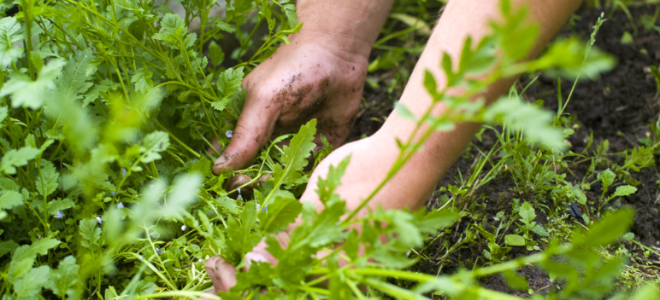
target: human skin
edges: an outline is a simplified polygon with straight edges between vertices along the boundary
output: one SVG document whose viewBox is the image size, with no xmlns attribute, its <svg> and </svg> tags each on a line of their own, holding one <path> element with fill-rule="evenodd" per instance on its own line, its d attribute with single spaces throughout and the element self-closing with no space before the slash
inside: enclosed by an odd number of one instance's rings
<svg viewBox="0 0 660 300">
<path fill-rule="evenodd" d="M 350 154 L 351 160 L 342 179 L 342 185 L 335 191 L 345 200 L 349 210 L 357 207 L 383 180 L 399 154 L 396 139 L 405 140 L 412 134 L 415 124 L 393 112 L 379 131 L 370 137 L 344 145 L 325 158 L 316 168 L 300 201 L 312 202 L 320 211 L 324 208 L 314 191 L 319 177 L 324 178 L 331 165 L 336 165 Z M 445 76 L 440 67 L 441 53 L 446 52 L 456 62 L 459 58 L 464 41 L 468 36 L 477 41 L 491 32 L 488 21 L 500 19 L 498 1 L 488 0 L 453 0 L 448 3 L 423 52 L 412 73 L 400 100 L 415 116 L 420 117 L 432 105 L 432 99 L 422 84 L 425 70 L 430 71 L 435 77 L 440 90 L 445 84 Z M 460 123 L 453 131 L 433 133 L 423 146 L 375 196 L 369 204 L 370 208 L 380 206 L 386 209 L 417 209 L 423 205 L 438 181 L 457 158 L 481 125 L 474 123 Z M 575 0 L 514 0 L 514 6 L 523 5 L 530 7 L 530 19 L 541 25 L 538 39 L 529 57 L 535 57 L 563 25 L 582 2 Z M 214 291 L 226 291 L 236 283 L 236 269 L 221 258 L 215 257 L 207 260 L 206 269 L 214 284 Z M 516 79 L 512 77 L 501 80 L 491 85 L 482 96 L 488 104 L 508 90 Z M 246 255 L 246 261 L 266 261 L 276 263 L 263 242 Z M 314 27 L 315 18 L 322 18 L 324 11 L 311 9 L 309 2 L 299 6 L 301 16 L 305 16 L 306 26 Z M 440 115 L 446 108 L 439 104 L 433 111 L 433 115 Z M 325 37 L 317 36 L 319 44 L 325 39 L 332 40 L 336 35 L 331 34 Z M 282 244 L 286 244 L 287 236 L 286 232 L 277 235 Z M 343 19 L 345 23 L 355 22 L 354 19 Z M 377 0 L 363 1 L 376 4 Z M 459 89 L 448 93 L 460 93 Z M 367 213 L 365 208 L 360 214 Z"/>
</svg>

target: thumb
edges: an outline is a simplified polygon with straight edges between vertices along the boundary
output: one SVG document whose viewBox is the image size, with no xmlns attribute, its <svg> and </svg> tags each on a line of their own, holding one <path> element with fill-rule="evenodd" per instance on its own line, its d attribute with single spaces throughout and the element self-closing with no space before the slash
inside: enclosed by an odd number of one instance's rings
<svg viewBox="0 0 660 300">
<path fill-rule="evenodd" d="M 218 175 L 224 170 L 237 170 L 248 166 L 257 154 L 260 147 L 264 145 L 272 135 L 277 118 L 278 112 L 274 105 L 263 106 L 264 101 L 259 101 L 255 98 L 250 98 L 249 92 L 243 111 L 240 116 L 232 137 L 229 144 L 221 155 L 215 162 L 212 169 L 214 174 Z"/>
</svg>

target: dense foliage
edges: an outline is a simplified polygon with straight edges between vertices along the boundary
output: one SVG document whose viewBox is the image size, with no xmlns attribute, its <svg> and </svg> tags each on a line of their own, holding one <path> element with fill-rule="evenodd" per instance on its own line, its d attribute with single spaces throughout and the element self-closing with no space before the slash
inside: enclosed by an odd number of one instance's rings
<svg viewBox="0 0 660 300">
<path fill-rule="evenodd" d="M 0 58 L 2 79 L 0 117 L 0 225 L 0 261 L 3 299 L 199 297 L 211 285 L 202 265 L 207 257 L 219 255 L 236 265 L 244 265 L 243 256 L 264 238 L 279 264 L 254 263 L 248 272 L 238 274 L 238 285 L 225 298 L 365 298 L 365 294 L 417 300 L 430 293 L 467 298 L 512 299 L 517 298 L 479 287 L 476 278 L 502 272 L 512 286 L 524 288 L 525 284 L 513 271 L 527 262 L 538 264 L 567 283 L 560 293 L 550 293 L 547 298 L 597 298 L 612 292 L 614 279 L 624 260 L 604 258 L 596 251 L 626 233 L 633 212 L 627 209 L 604 215 L 589 231 L 575 230 L 571 243 L 559 240 L 547 244 L 543 252 L 506 263 L 507 247 L 520 246 L 540 250 L 532 234 L 547 235 L 546 229 L 534 222 L 535 210 L 529 203 L 518 203 L 519 233 L 506 236 L 506 246 L 499 246 L 487 230 L 478 231 L 489 240 L 491 266 L 437 277 L 403 270 L 416 262 L 406 254 L 458 218 L 449 198 L 442 210 L 412 212 L 376 210 L 358 219 L 334 193 L 349 159 L 332 169 L 316 190 L 326 209 L 320 212 L 296 199 L 308 178 L 307 164 L 313 154 L 318 161 L 324 152 L 312 153 L 316 122 L 312 120 L 295 135 L 281 137 L 264 148 L 251 167 L 238 171 L 256 178 L 264 174 L 273 175 L 254 192 L 253 199 L 231 199 L 225 185 L 230 173 L 214 176 L 211 172 L 212 155 L 205 153 L 213 136 L 226 145 L 246 95 L 240 85 L 245 73 L 269 56 L 287 35 L 300 30 L 293 4 L 288 1 L 233 1 L 225 5 L 225 17 L 208 17 L 216 1 L 184 0 L 185 16 L 174 14 L 166 5 L 145 1 L 114 0 L 52 1 L 22 0 L 17 15 L 0 19 Z M 545 160 L 566 154 L 560 118 L 511 94 L 490 107 L 469 99 L 500 77 L 541 70 L 557 76 L 595 78 L 614 64 L 612 58 L 575 39 L 558 40 L 537 60 L 519 64 L 535 40 L 537 27 L 525 25 L 526 10 L 514 10 L 503 0 L 504 23 L 493 25 L 493 34 L 480 42 L 467 40 L 459 63 L 445 55 L 441 61 L 449 83 L 440 90 L 430 73 L 424 82 L 436 105 L 443 103 L 450 108 L 441 116 L 414 117 L 401 105 L 396 111 L 417 124 L 431 123 L 431 128 L 400 144 L 401 154 L 389 174 L 390 179 L 434 130 L 450 130 L 457 121 L 476 121 L 503 125 L 512 132 L 522 132 L 529 142 L 520 142 L 508 158 L 526 167 L 527 156 Z M 648 154 L 642 149 L 632 154 L 628 167 L 601 173 L 603 184 L 648 161 Z M 273 237 L 300 215 L 304 223 L 292 232 L 290 244 L 283 249 Z M 537 170 L 531 166 L 519 169 L 520 184 L 529 184 Z M 241 45 L 227 54 L 218 44 L 231 35 Z M 606 199 L 631 194 L 635 187 L 619 185 Z M 244 32 L 246 25 L 266 21 L 266 33 Z M 551 192 L 581 196 L 580 189 L 566 184 Z M 414 289 L 404 289 L 387 280 L 393 277 L 416 284 Z M 467 91 L 460 97 L 445 96 L 446 89 L 461 86 Z M 494 70 L 491 75 L 476 81 L 472 75 Z M 192 31 L 188 27 L 195 19 L 204 25 Z M 349 228 L 361 223 L 362 234 Z M 287 146 L 277 146 L 284 138 L 291 138 Z M 638 296 L 642 300 L 650 290 L 642 290 Z M 496 64 L 495 51 L 500 51 L 501 60 Z"/>
</svg>

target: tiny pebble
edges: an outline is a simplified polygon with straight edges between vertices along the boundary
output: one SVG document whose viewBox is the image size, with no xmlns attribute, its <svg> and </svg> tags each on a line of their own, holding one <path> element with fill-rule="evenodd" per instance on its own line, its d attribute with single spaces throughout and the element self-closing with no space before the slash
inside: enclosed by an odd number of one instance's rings
<svg viewBox="0 0 660 300">
<path fill-rule="evenodd" d="M 117 208 L 122 209 L 120 208 L 124 208 L 124 207 L 123 203 L 120 202 L 117 206 Z"/>
<path fill-rule="evenodd" d="M 60 219 L 64 216 L 63 212 L 62 214 L 61 211 L 58 211 L 54 217 Z"/>
<path fill-rule="evenodd" d="M 182 231 L 186 231 L 187 228 L 186 225 L 183 225 L 181 228 Z"/>
<path fill-rule="evenodd" d="M 233 131 L 229 130 L 227 130 L 225 134 L 227 137 L 228 138 L 232 138 L 233 134 Z"/>
<path fill-rule="evenodd" d="M 96 219 L 98 223 L 98 224 L 102 224 L 102 221 L 100 217 L 98 216 L 97 215 Z"/>
</svg>

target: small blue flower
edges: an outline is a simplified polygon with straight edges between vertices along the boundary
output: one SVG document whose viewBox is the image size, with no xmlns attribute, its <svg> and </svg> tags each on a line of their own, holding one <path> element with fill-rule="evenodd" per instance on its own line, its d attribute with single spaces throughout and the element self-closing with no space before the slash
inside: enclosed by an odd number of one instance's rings
<svg viewBox="0 0 660 300">
<path fill-rule="evenodd" d="M 160 248 L 156 248 L 156 251 L 158 255 L 161 255 L 162 254 L 162 250 Z"/>
<path fill-rule="evenodd" d="M 114 196 L 115 194 L 115 192 L 111 191 L 110 192 L 111 196 Z"/>
<path fill-rule="evenodd" d="M 265 205 L 263 209 L 262 208 L 261 212 L 268 212 L 267 208 L 268 210 L 268 205 Z"/>
<path fill-rule="evenodd" d="M 186 231 L 187 228 L 186 225 L 183 225 L 181 228 L 182 231 Z"/>
<path fill-rule="evenodd" d="M 229 130 L 227 130 L 225 134 L 227 138 L 232 138 L 233 134 L 233 131 Z"/>
<path fill-rule="evenodd" d="M 102 224 L 102 221 L 100 217 L 98 215 L 96 218 L 98 224 Z"/>
<path fill-rule="evenodd" d="M 64 216 L 63 212 L 62 214 L 61 211 L 57 211 L 56 215 L 53 217 L 60 219 Z"/>
<path fill-rule="evenodd" d="M 125 168 L 122 168 L 122 177 L 125 177 L 127 172 Z"/>
<path fill-rule="evenodd" d="M 124 208 L 124 207 L 123 203 L 120 202 L 117 206 L 118 209 Z"/>
</svg>

